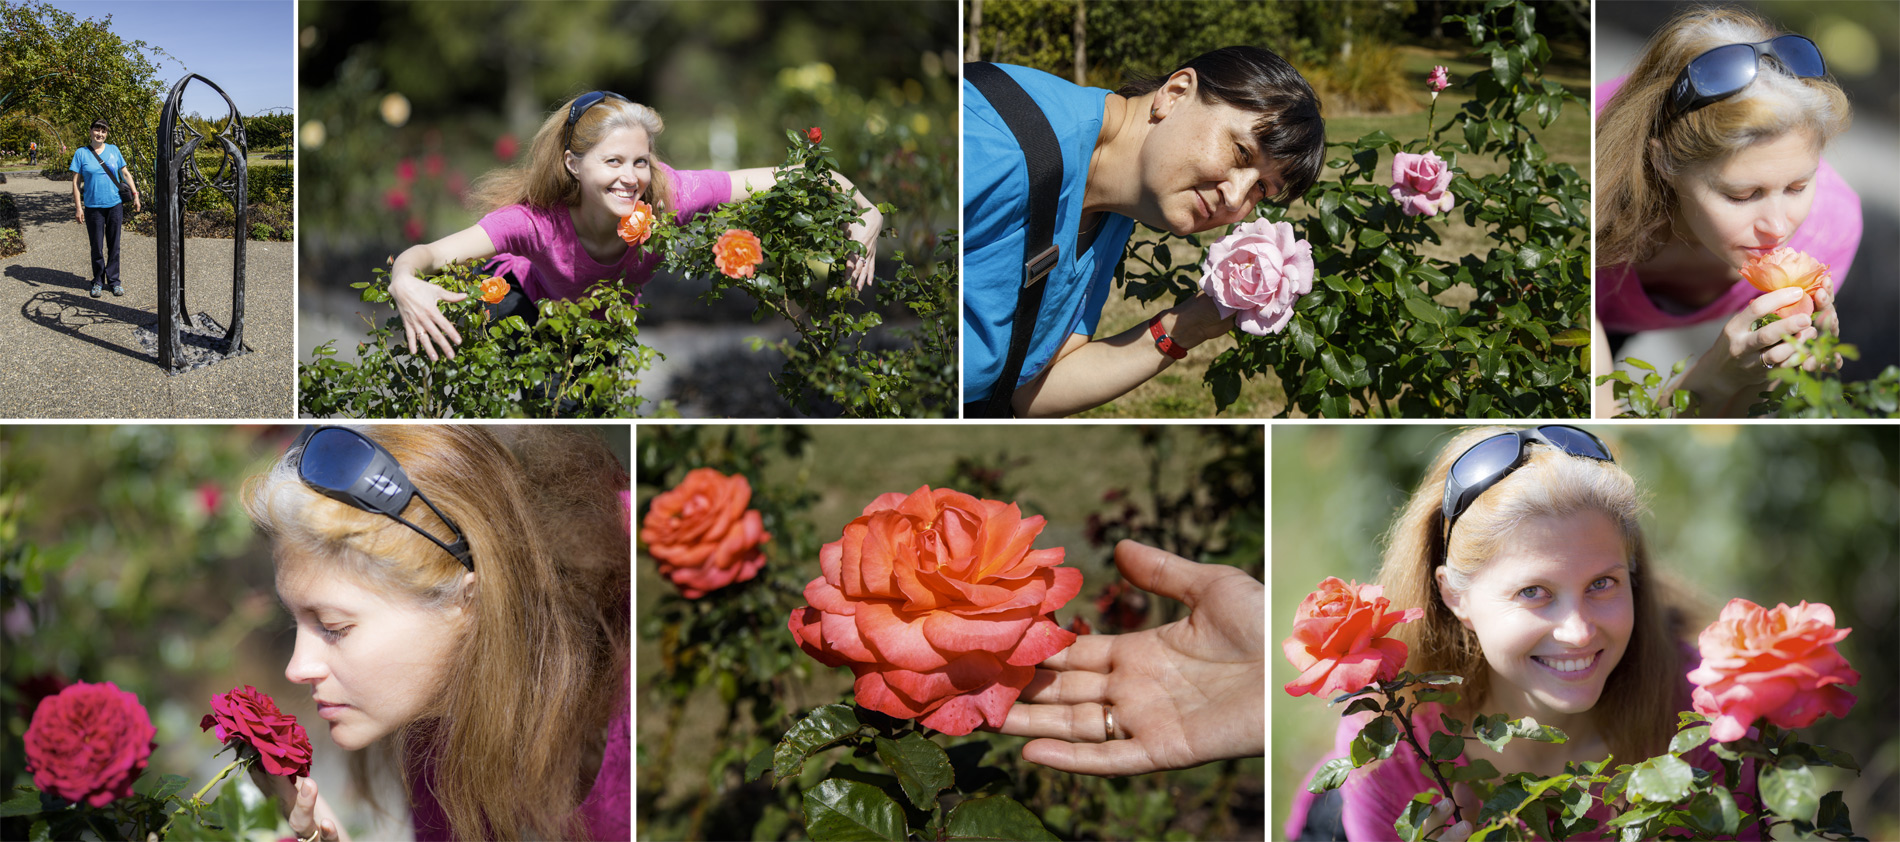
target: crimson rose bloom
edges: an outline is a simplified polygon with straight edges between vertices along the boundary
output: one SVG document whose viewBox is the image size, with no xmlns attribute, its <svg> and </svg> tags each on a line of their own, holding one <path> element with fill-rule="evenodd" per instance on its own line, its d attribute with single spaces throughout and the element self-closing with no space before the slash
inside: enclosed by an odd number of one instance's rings
<svg viewBox="0 0 1900 842">
<path fill-rule="evenodd" d="M 132 794 L 132 785 L 145 768 L 152 750 L 155 731 L 147 712 L 134 695 L 109 682 L 94 684 L 79 682 L 41 701 L 24 736 L 27 767 L 40 789 L 70 801 L 101 807 Z"/>
<path fill-rule="evenodd" d="M 811 606 L 793 610 L 787 625 L 805 652 L 828 666 L 849 666 L 854 673 L 857 704 L 899 718 L 920 718 L 922 725 L 950 735 L 966 735 L 983 723 L 999 728 L 1039 663 L 1074 643 L 1076 635 L 1059 627 L 1049 615 L 1079 593 L 1083 577 L 1078 569 L 1062 567 L 1064 549 L 1030 549 L 1045 523 L 1041 516 L 1023 518 L 1016 504 L 980 499 L 957 491 L 924 487 L 909 495 L 886 493 L 874 501 L 819 553 L 822 574 L 803 590 Z"/>
<path fill-rule="evenodd" d="M 1382 586 L 1346 582 L 1330 576 L 1297 608 L 1293 636 L 1283 642 L 1283 654 L 1302 674 L 1283 688 L 1292 696 L 1352 692 L 1376 681 L 1388 681 L 1398 676 L 1409 653 L 1405 643 L 1383 637 L 1399 623 L 1412 621 L 1424 616 L 1422 607 L 1389 612 L 1390 601 L 1382 596 Z"/>
<path fill-rule="evenodd" d="M 307 777 L 312 757 L 312 748 L 305 731 L 293 715 L 283 713 L 268 695 L 248 685 L 212 697 L 210 702 L 213 712 L 201 718 L 201 730 L 214 730 L 215 736 L 222 742 L 241 740 L 257 750 L 264 770 L 271 775 L 291 775 Z"/>
<path fill-rule="evenodd" d="M 822 142 L 822 131 L 820 127 L 812 127 L 807 130 L 806 135 L 809 141 L 815 145 Z"/>
<path fill-rule="evenodd" d="M 1825 712 L 1844 718 L 1857 699 L 1841 687 L 1856 685 L 1860 678 L 1834 646 L 1852 630 L 1835 628 L 1835 615 L 1829 605 L 1803 602 L 1792 608 L 1781 603 L 1771 610 L 1737 597 L 1724 608 L 1717 621 L 1704 630 L 1698 639 L 1703 662 L 1687 676 L 1696 687 L 1692 694 L 1695 711 L 1711 717 L 1710 736 L 1721 743 L 1740 739 L 1759 716 L 1782 728 L 1808 727 Z"/>
</svg>

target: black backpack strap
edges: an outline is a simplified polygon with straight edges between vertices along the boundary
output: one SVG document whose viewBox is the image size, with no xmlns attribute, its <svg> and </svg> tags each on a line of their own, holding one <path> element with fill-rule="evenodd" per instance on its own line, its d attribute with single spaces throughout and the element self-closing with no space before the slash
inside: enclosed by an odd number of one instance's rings
<svg viewBox="0 0 1900 842">
<path fill-rule="evenodd" d="M 104 164 L 102 157 L 98 153 L 91 150 L 89 146 L 84 146 L 85 151 L 91 152 L 103 170 L 108 174 L 109 178 L 119 190 L 124 190 L 123 186 L 120 182 L 116 173 L 108 166 Z"/>
<path fill-rule="evenodd" d="M 1019 84 L 998 66 L 988 62 L 966 62 L 963 74 L 983 95 L 1011 129 L 1027 163 L 1029 188 L 1023 280 L 1011 326 L 1010 344 L 1003 368 L 988 397 L 964 403 L 966 417 L 1013 417 L 1011 400 L 1027 354 L 1045 288 L 1043 281 L 1058 262 L 1059 249 L 1053 242 L 1063 171 L 1060 145 L 1046 116 Z"/>
</svg>

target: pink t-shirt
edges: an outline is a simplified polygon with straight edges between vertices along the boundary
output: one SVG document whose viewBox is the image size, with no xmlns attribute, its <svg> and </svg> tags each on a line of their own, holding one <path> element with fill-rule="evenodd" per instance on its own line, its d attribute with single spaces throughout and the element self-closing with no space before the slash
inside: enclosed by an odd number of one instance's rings
<svg viewBox="0 0 1900 842">
<path fill-rule="evenodd" d="M 1605 332 L 1625 334 L 1648 330 L 1675 328 L 1728 317 L 1742 309 L 1761 293 L 1745 281 L 1737 281 L 1734 286 L 1706 306 L 1689 313 L 1672 313 L 1662 310 L 1643 291 L 1640 278 L 1630 264 L 1598 265 L 1595 271 L 1596 313 Z M 1815 195 L 1810 214 L 1785 245 L 1806 253 L 1830 266 L 1836 294 L 1844 283 L 1858 247 L 1863 228 L 1860 198 L 1823 158 L 1814 180 Z M 1594 90 L 1595 110 L 1599 114 L 1624 81 L 1620 76 Z"/>
<path fill-rule="evenodd" d="M 503 272 L 511 272 L 520 279 L 524 294 L 536 301 L 546 298 L 570 300 L 582 297 L 588 287 L 603 280 L 620 280 L 640 287 L 650 280 L 659 262 L 658 254 L 630 247 L 617 263 L 601 264 L 588 254 L 575 233 L 569 208 L 563 205 L 545 208 L 517 204 L 498 208 L 477 222 L 494 243 Z M 660 168 L 673 177 L 676 220 L 681 223 L 732 199 L 730 174 L 720 170 L 678 171 L 661 164 Z"/>
</svg>

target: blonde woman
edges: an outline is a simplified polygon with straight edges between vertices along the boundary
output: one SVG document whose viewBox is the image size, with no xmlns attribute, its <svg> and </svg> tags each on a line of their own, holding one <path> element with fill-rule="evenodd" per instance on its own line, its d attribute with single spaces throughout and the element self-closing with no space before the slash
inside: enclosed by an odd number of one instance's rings
<svg viewBox="0 0 1900 842">
<path fill-rule="evenodd" d="M 247 482 L 244 501 L 249 515 L 272 540 L 278 594 L 296 621 L 296 645 L 285 676 L 310 688 L 332 741 L 354 755 L 351 770 L 362 793 L 375 771 L 396 772 L 404 784 L 416 839 L 629 839 L 631 729 L 627 677 L 629 574 L 624 502 L 629 474 L 594 436 L 562 428 L 389 426 L 373 428 L 309 428 L 269 473 Z M 336 842 L 349 838 L 312 778 L 266 777 L 259 784 L 278 796 L 298 837 Z"/>
<path fill-rule="evenodd" d="M 592 91 L 568 101 L 548 117 L 533 138 L 525 163 L 489 173 L 475 185 L 472 196 L 486 214 L 477 224 L 433 242 L 410 247 L 397 257 L 391 269 L 390 294 L 404 323 L 409 352 L 452 358 L 461 337 L 437 303 L 467 298 L 419 278 L 458 261 L 502 255 L 488 270 L 508 278 L 514 291 L 499 306 L 498 317 L 519 313 L 532 320 L 532 302 L 545 298 L 573 299 L 601 280 L 620 279 L 636 288 L 651 279 L 660 256 L 627 245 L 616 229 L 640 200 L 680 222 L 725 203 L 740 201 L 777 184 L 774 168 L 693 171 L 672 169 L 659 160 L 654 144 L 665 125 L 656 111 L 610 91 Z M 843 176 L 833 175 L 864 212 L 849 231 L 867 250 L 846 267 L 855 286 L 861 288 L 871 281 L 877 235 L 883 225 L 882 213 Z"/>
<path fill-rule="evenodd" d="M 1679 712 L 1690 708 L 1684 630 L 1660 588 L 1639 526 L 1640 496 L 1633 480 L 1598 437 L 1576 427 L 1550 425 L 1534 428 L 1485 428 L 1462 432 L 1441 451 L 1392 528 L 1379 580 L 1394 609 L 1424 608 L 1421 620 L 1397 626 L 1392 636 L 1409 646 L 1408 671 L 1447 670 L 1464 676 L 1463 698 L 1455 710 L 1426 704 L 1412 726 L 1425 739 L 1442 727 L 1439 712 L 1468 722 L 1480 713 L 1532 717 L 1569 735 L 1565 743 L 1513 741 L 1501 753 L 1468 742 L 1467 757 L 1485 759 L 1503 774 L 1556 775 L 1571 761 L 1637 761 L 1666 751 Z M 1353 772 L 1343 786 L 1322 796 L 1300 793 L 1285 828 L 1288 838 L 1386 839 L 1413 796 L 1435 786 L 1407 746 L 1391 757 Z M 1366 714 L 1342 719 L 1332 757 L 1347 756 Z M 1702 750 L 1686 756 L 1695 765 L 1717 769 L 1714 757 Z M 1589 816 L 1603 822 L 1609 813 L 1599 802 Z M 1459 802 L 1468 820 L 1479 806 Z"/>
<path fill-rule="evenodd" d="M 1743 415 L 1774 367 L 1788 364 L 1795 350 L 1786 340 L 1839 332 L 1833 288 L 1817 293 L 1813 315 L 1797 315 L 1755 329 L 1756 320 L 1802 298 L 1795 289 L 1759 294 L 1739 273 L 1754 258 L 1781 246 L 1802 251 L 1831 266 L 1836 287 L 1848 273 L 1863 229 L 1858 196 L 1821 157 L 1826 144 L 1850 123 L 1849 105 L 1815 43 L 1742 10 L 1699 8 L 1679 14 L 1651 38 L 1630 74 L 1597 89 L 1596 316 L 1614 342 L 1632 333 L 1726 319 L 1720 338 L 1685 372 L 1680 385 L 1696 395 L 1704 415 Z"/>
</svg>

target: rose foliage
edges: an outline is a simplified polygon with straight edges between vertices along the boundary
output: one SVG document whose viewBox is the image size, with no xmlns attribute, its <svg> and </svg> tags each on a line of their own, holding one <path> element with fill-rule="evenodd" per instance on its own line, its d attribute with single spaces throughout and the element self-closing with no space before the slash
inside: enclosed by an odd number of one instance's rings
<svg viewBox="0 0 1900 842">
<path fill-rule="evenodd" d="M 1748 412 L 1751 417 L 1806 418 L 1900 418 L 1900 366 L 1889 365 L 1872 380 L 1844 382 L 1830 363 L 1837 358 L 1859 359 L 1858 348 L 1824 332 L 1810 340 L 1794 340 L 1798 350 L 1789 363 L 1767 372 L 1768 382 Z M 1622 361 L 1638 371 L 1619 370 L 1597 376 L 1597 384 L 1610 384 L 1618 418 L 1659 418 L 1688 417 L 1697 414 L 1698 404 L 1692 392 L 1677 387 L 1690 360 L 1679 360 L 1666 375 L 1646 360 L 1627 356 Z M 1830 361 L 1814 372 L 1803 368 L 1808 360 Z"/>
<path fill-rule="evenodd" d="M 283 713 L 271 697 L 245 684 L 226 693 L 214 695 L 210 701 L 212 712 L 201 719 L 200 730 L 212 730 L 217 739 L 228 744 L 241 743 L 256 751 L 263 769 L 272 775 L 308 777 L 312 758 L 312 748 L 305 731 L 293 715 Z"/>
<path fill-rule="evenodd" d="M 1585 177 L 1569 164 L 1553 163 L 1537 135 L 1581 98 L 1540 73 L 1552 52 L 1534 25 L 1539 6 L 1518 2 L 1492 2 L 1469 14 L 1445 16 L 1444 23 L 1464 27 L 1476 60 L 1489 68 L 1455 86 L 1468 97 L 1443 124 L 1430 111 L 1426 135 L 1403 142 L 1383 130 L 1329 145 L 1328 173 L 1291 208 L 1268 207 L 1262 219 L 1291 222 L 1311 244 L 1316 277 L 1312 292 L 1300 299 L 1284 332 L 1268 338 L 1235 333 L 1238 346 L 1218 355 L 1204 377 L 1220 409 L 1237 400 L 1243 381 L 1272 371 L 1287 397 L 1282 415 L 1412 417 L 1578 417 L 1589 411 L 1587 340 L 1590 314 L 1589 187 Z M 1132 241 L 1121 279 L 1136 300 L 1181 302 L 1198 291 L 1177 255 L 1200 255 L 1206 234 Z M 1391 194 L 1390 160 L 1429 153 L 1444 159 L 1450 179 L 1434 202 L 1454 201 L 1458 209 L 1435 216 L 1409 216 Z M 1475 229 L 1486 238 L 1476 250 L 1455 258 L 1427 257 L 1420 252 L 1454 226 Z M 1488 157 L 1496 171 L 1477 176 L 1465 163 Z"/>
<path fill-rule="evenodd" d="M 822 574 L 804 588 L 810 605 L 793 611 L 787 625 L 806 653 L 828 666 L 849 666 L 857 678 L 854 687 L 859 705 L 902 719 L 918 718 L 924 726 L 952 735 L 966 735 L 983 724 L 999 728 L 1040 662 L 1073 644 L 1077 636 L 1058 627 L 1051 614 L 1079 593 L 1083 577 L 1079 570 L 1062 566 L 1063 548 L 1031 549 L 1045 522 L 1041 516 L 1024 518 L 1016 504 L 976 498 L 954 490 L 924 487 L 910 494 L 888 493 L 871 502 L 838 540 L 824 545 L 819 557 Z"/>
<path fill-rule="evenodd" d="M 728 476 L 712 468 L 698 468 L 690 471 L 678 486 L 653 498 L 640 535 L 645 550 L 657 560 L 660 574 L 670 580 L 687 599 L 699 599 L 707 593 L 754 577 L 767 562 L 761 546 L 772 537 L 763 527 L 760 512 L 748 508 L 752 494 L 751 485 L 743 475 Z"/>
</svg>

